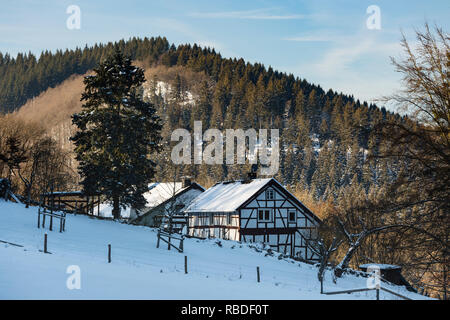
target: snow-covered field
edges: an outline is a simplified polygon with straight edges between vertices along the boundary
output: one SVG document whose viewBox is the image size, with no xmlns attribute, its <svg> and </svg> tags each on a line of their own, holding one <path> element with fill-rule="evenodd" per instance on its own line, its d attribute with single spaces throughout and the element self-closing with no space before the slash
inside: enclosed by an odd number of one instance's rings
<svg viewBox="0 0 450 320">
<path fill-rule="evenodd" d="M 186 239 L 183 254 L 170 250 L 162 243 L 160 248 L 156 249 L 156 230 L 145 227 L 128 225 L 113 221 L 99 220 L 83 216 L 67 215 L 66 232 L 51 231 L 37 228 L 37 208 L 24 209 L 24 206 L 0 200 L 0 268 L 0 299 L 375 299 L 375 291 L 331 296 L 320 294 L 320 285 L 317 279 L 317 269 L 313 266 L 288 259 L 279 260 L 276 254 L 266 256 L 266 251 L 259 252 L 245 244 L 221 240 L 219 245 L 213 240 Z M 333 291 L 366 287 L 366 278 L 346 275 L 334 285 L 328 273 L 324 286 L 326 291 Z M 71 274 L 67 273 L 67 268 L 72 265 L 79 266 L 81 274 L 81 288 L 69 290 L 66 283 Z M 414 299 L 424 299 L 425 297 L 408 292 L 403 287 L 387 286 L 392 290 Z M 47 231 L 49 255 L 42 252 L 44 236 Z M 107 244 L 112 244 L 112 263 L 107 262 Z M 388 293 L 380 292 L 381 299 L 398 299 Z M 256 282 L 256 266 L 261 269 L 261 283 Z M 188 256 L 188 274 L 184 273 L 184 255 Z M 5 241 L 22 246 L 20 247 L 5 243 Z"/>
</svg>

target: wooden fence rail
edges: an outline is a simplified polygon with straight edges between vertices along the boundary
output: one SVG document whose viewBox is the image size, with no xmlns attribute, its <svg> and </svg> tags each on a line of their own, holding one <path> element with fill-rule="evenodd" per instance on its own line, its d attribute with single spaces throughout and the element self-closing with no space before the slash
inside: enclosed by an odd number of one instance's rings
<svg viewBox="0 0 450 320">
<path fill-rule="evenodd" d="M 329 295 L 339 294 L 350 293 L 358 292 L 371 291 L 376 290 L 376 300 L 379 300 L 379 291 L 382 290 L 387 292 L 391 294 L 406 300 L 412 300 L 412 299 L 395 292 L 385 288 L 381 287 L 379 288 L 366 288 L 352 289 L 339 291 L 329 292 L 324 292 L 324 294 Z"/>
<path fill-rule="evenodd" d="M 157 239 L 157 247 L 158 249 L 160 245 L 160 241 L 162 241 L 168 244 L 168 249 L 169 251 L 171 247 L 175 248 L 178 252 L 183 253 L 184 249 L 183 247 L 184 237 L 183 235 L 176 234 L 167 232 L 163 230 L 158 230 Z M 179 240 L 179 244 L 178 248 L 174 243 L 173 245 L 172 240 Z"/>
<path fill-rule="evenodd" d="M 38 212 L 38 216 L 37 227 L 40 228 L 41 226 L 40 221 L 41 223 L 41 214 L 42 216 L 42 228 L 45 228 L 45 223 L 46 217 L 50 217 L 50 221 L 49 230 L 52 231 L 53 227 L 53 218 L 59 219 L 59 232 L 61 232 L 65 231 L 66 219 L 66 213 L 64 212 L 53 212 L 53 210 L 52 209 L 49 213 L 45 207 L 39 207 Z"/>
</svg>

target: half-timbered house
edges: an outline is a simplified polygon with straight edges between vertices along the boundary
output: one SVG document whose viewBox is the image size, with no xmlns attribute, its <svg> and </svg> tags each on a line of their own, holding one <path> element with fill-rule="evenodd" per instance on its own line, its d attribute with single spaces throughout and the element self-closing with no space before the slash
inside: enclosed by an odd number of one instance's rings
<svg viewBox="0 0 450 320">
<path fill-rule="evenodd" d="M 146 201 L 145 207 L 139 210 L 131 208 L 129 223 L 137 225 L 143 225 L 153 227 L 160 227 L 169 216 L 172 230 L 178 233 L 186 224 L 187 217 L 183 211 L 191 202 L 194 199 L 205 190 L 202 186 L 185 177 L 182 182 L 156 182 L 149 185 L 149 191 L 143 194 Z"/>
<path fill-rule="evenodd" d="M 307 246 L 307 241 L 317 237 L 317 228 L 322 221 L 315 215 L 275 179 L 271 178 L 236 181 L 222 182 L 215 185 L 194 199 L 190 205 L 185 211 L 188 216 L 188 235 L 207 238 L 213 237 L 246 242 L 261 242 L 268 245 L 274 250 L 295 257 L 311 261 L 318 259 Z"/>
</svg>

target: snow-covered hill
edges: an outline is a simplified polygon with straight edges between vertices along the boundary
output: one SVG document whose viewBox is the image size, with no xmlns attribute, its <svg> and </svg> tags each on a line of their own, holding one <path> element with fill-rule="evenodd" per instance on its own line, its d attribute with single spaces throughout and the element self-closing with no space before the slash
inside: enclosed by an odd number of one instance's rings
<svg viewBox="0 0 450 320">
<path fill-rule="evenodd" d="M 166 246 L 156 249 L 156 229 L 127 225 L 112 221 L 95 219 L 84 216 L 67 215 L 66 232 L 62 233 L 37 228 L 37 208 L 26 209 L 21 205 L 0 200 L 0 299 L 374 299 L 375 292 L 368 292 L 329 296 L 320 294 L 320 287 L 317 277 L 317 269 L 313 266 L 288 259 L 279 259 L 278 254 L 268 255 L 266 250 L 259 251 L 247 244 L 229 241 L 187 239 L 184 245 L 186 251 L 182 254 L 174 250 L 168 251 Z M 325 285 L 325 291 L 332 291 L 366 287 L 366 278 L 347 275 L 334 284 L 327 273 Z M 66 283 L 69 276 L 66 269 L 72 265 L 79 266 L 81 273 L 81 289 L 68 289 Z M 392 290 L 415 299 L 425 298 L 407 291 L 402 287 L 388 286 Z M 48 233 L 48 254 L 42 253 L 44 233 Z M 107 244 L 112 244 L 112 264 L 107 262 Z M 380 292 L 381 299 L 397 299 L 389 293 Z M 256 266 L 261 269 L 261 283 L 256 282 Z M 184 255 L 188 256 L 188 274 L 184 273 Z"/>
<path fill-rule="evenodd" d="M 167 104 L 170 100 L 174 89 L 169 83 L 164 81 L 156 81 L 154 92 L 158 95 L 162 97 Z M 191 91 L 187 90 L 183 90 L 181 93 L 183 100 L 181 104 L 187 106 L 195 104 L 195 100 L 194 96 Z M 153 93 L 149 81 L 146 81 L 143 86 L 144 91 L 143 94 L 145 98 L 151 99 Z"/>
</svg>

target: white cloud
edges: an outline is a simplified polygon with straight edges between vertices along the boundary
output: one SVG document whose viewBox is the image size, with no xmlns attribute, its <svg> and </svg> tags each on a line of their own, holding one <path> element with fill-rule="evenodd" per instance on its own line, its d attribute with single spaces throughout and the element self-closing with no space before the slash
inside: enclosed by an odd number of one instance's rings
<svg viewBox="0 0 450 320">
<path fill-rule="evenodd" d="M 264 20 L 282 20 L 303 19 L 307 16 L 300 14 L 277 14 L 271 13 L 272 9 L 255 9 L 257 10 L 237 11 L 209 12 L 196 12 L 188 14 L 192 17 L 203 18 L 209 18 L 232 19 L 241 19 Z"/>
<path fill-rule="evenodd" d="M 399 77 L 390 64 L 389 57 L 398 55 L 401 51 L 400 43 L 384 39 L 373 33 L 362 32 L 353 36 L 346 35 L 338 36 L 322 36 L 318 34 L 307 37 L 300 37 L 296 40 L 290 41 L 330 41 L 326 48 L 313 59 L 302 63 L 295 68 L 298 74 L 312 82 L 320 84 L 326 90 L 330 88 L 336 91 L 354 95 L 358 99 L 372 102 L 381 96 L 390 94 L 399 87 Z"/>
<path fill-rule="evenodd" d="M 175 19 L 167 18 L 157 18 L 153 20 L 153 21 L 155 25 L 164 30 L 171 30 L 177 32 L 195 40 L 196 39 L 201 38 L 201 35 L 194 29 L 187 24 Z"/>
<path fill-rule="evenodd" d="M 327 42 L 336 41 L 330 37 L 322 36 L 298 36 L 296 37 L 286 37 L 281 39 L 287 41 L 306 42 Z"/>
<path fill-rule="evenodd" d="M 187 24 L 175 19 L 163 18 L 155 18 L 155 24 L 160 28 L 167 30 L 171 30 L 179 33 L 184 35 L 188 37 L 192 40 L 192 44 L 195 43 L 203 47 L 207 47 L 214 48 L 216 52 L 220 52 L 222 55 L 232 57 L 237 56 L 234 51 L 230 50 L 225 44 L 216 40 L 212 40 L 207 36 L 200 32 L 199 32 L 194 28 Z"/>
</svg>

